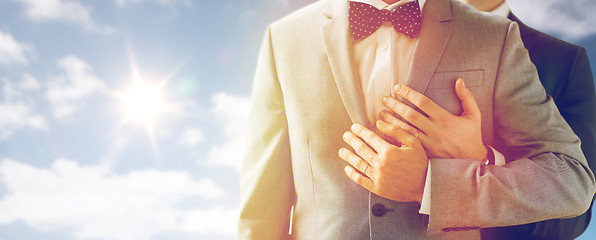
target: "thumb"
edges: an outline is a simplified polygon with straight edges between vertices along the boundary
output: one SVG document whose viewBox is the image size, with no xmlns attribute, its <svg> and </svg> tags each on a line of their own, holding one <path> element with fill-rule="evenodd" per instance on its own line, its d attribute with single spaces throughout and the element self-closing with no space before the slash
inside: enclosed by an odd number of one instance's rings
<svg viewBox="0 0 596 240">
<path fill-rule="evenodd" d="M 463 79 L 459 78 L 456 82 L 455 90 L 457 96 L 461 102 L 463 110 L 461 116 L 465 116 L 471 118 L 475 120 L 479 120 L 481 116 L 480 111 L 478 107 L 474 97 L 471 91 L 466 87 Z"/>
</svg>

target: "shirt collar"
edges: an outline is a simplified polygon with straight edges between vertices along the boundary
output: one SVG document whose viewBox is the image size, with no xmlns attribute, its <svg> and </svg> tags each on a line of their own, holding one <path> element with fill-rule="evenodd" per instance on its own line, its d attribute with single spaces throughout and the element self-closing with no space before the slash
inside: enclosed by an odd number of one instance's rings
<svg viewBox="0 0 596 240">
<path fill-rule="evenodd" d="M 503 1 L 503 3 L 491 11 L 491 13 L 495 14 L 499 16 L 507 18 L 508 17 L 510 12 L 510 8 L 506 2 L 507 1 Z"/>
<path fill-rule="evenodd" d="M 373 6 L 377 8 L 378 9 L 385 9 L 392 10 L 401 5 L 411 2 L 416 1 L 414 0 L 402 0 L 390 5 L 381 0 L 351 0 L 349 1 L 365 3 Z M 418 0 L 418 1 L 421 12 L 425 4 L 426 0 Z"/>
</svg>

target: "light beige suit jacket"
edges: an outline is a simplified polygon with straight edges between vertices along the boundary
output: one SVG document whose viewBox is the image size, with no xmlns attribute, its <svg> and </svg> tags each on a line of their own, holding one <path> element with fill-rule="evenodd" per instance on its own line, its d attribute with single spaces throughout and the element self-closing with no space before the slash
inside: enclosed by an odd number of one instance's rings
<svg viewBox="0 0 596 240">
<path fill-rule="evenodd" d="M 580 142 L 558 112 L 551 98 L 546 95 L 520 38 L 517 24 L 505 19 L 483 14 L 455 0 L 428 0 L 423 10 L 423 26 L 408 74 L 407 85 L 424 94 L 452 113 L 459 114 L 462 109 L 454 92 L 454 81 L 461 76 L 475 96 L 482 113 L 482 131 L 484 142 L 506 153 L 508 162 L 504 167 L 486 166 L 476 160 L 460 159 L 431 159 L 432 173 L 430 218 L 418 214 L 419 204 L 394 202 L 372 194 L 346 177 L 343 170 L 346 163 L 337 156 L 338 149 L 346 146 L 341 136 L 354 122 L 371 126 L 366 117 L 361 90 L 354 63 L 348 25 L 348 0 L 322 0 L 306 7 L 272 24 L 267 31 L 260 54 L 254 83 L 253 104 L 249 120 L 247 153 L 241 172 L 241 209 L 239 239 L 287 239 L 291 208 L 294 204 L 292 239 L 385 239 L 454 238 L 479 238 L 478 228 L 521 224 L 553 218 L 571 217 L 583 213 L 588 207 L 594 193 L 594 178 L 579 147 Z M 388 210 L 381 216 L 372 215 L 371 207 L 380 203 Z"/>
</svg>

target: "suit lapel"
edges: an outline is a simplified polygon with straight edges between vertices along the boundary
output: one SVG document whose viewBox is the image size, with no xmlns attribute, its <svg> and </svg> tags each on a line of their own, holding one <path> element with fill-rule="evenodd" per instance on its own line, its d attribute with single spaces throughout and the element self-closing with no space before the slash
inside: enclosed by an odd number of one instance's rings
<svg viewBox="0 0 596 240">
<path fill-rule="evenodd" d="M 419 92 L 424 93 L 433 75 L 444 50 L 447 42 L 452 32 L 450 25 L 451 15 L 451 0 L 427 0 L 422 13 L 423 19 L 423 23 L 420 38 L 414 51 L 412 61 L 406 80 L 406 85 Z"/>
<path fill-rule="evenodd" d="M 350 34 L 348 16 L 348 0 L 328 0 L 328 5 L 323 14 L 328 17 L 329 21 L 322 26 L 321 31 L 329 63 L 341 97 L 350 118 L 355 123 L 360 123 L 366 126 L 370 124 L 365 112 L 364 99 L 354 62 L 352 50 L 352 38 Z"/>
</svg>

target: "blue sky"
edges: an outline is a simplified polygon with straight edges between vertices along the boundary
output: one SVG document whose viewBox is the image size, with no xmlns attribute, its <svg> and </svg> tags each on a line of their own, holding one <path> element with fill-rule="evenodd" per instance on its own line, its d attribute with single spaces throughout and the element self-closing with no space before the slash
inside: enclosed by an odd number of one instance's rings
<svg viewBox="0 0 596 240">
<path fill-rule="evenodd" d="M 267 24 L 313 1 L 265 0 L 248 1 L 134 0 L 88 1 L 72 0 L 0 0 L 0 240 L 29 239 L 235 239 L 236 219 L 238 204 L 238 170 L 242 152 L 243 125 L 249 104 L 256 56 Z M 592 60 L 596 58 L 596 20 L 589 15 L 596 10 L 596 4 L 586 0 L 566 1 L 572 3 L 562 8 L 557 0 L 518 0 L 510 3 L 515 12 L 530 25 L 585 46 Z M 160 86 L 164 106 L 149 125 L 138 119 L 130 118 L 123 96 L 129 93 L 135 79 Z M 592 226 L 583 237 L 587 239 L 596 236 L 596 227 Z M 546 23 L 550 16 L 557 16 L 557 21 Z"/>
</svg>

